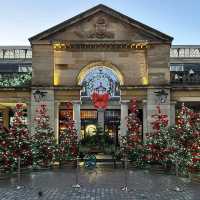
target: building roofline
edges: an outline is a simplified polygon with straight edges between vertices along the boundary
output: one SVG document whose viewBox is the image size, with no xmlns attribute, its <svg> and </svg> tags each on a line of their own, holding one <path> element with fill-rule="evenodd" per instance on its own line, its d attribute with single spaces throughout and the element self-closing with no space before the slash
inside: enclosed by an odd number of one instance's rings
<svg viewBox="0 0 200 200">
<path fill-rule="evenodd" d="M 172 45 L 171 48 L 200 48 L 200 45 Z"/>
<path fill-rule="evenodd" d="M 38 40 L 43 39 L 49 36 L 50 35 L 54 34 L 59 31 L 60 31 L 73 24 L 78 22 L 79 20 L 87 18 L 87 17 L 100 11 L 102 11 L 114 17 L 116 17 L 120 19 L 120 20 L 130 24 L 131 25 L 140 28 L 144 30 L 155 37 L 159 38 L 163 40 L 171 42 L 173 39 L 174 38 L 153 28 L 140 22 L 125 15 L 113 9 L 102 4 L 100 4 L 87 10 L 63 22 L 44 31 L 36 35 L 29 38 L 30 43 L 31 42 L 34 40 Z"/>
<path fill-rule="evenodd" d="M 26 45 L 28 46 L 23 45 L 19 45 L 15 46 L 10 45 L 6 46 L 8 45 L 4 46 L 0 46 L 0 49 L 31 49 L 31 46 L 30 46 Z"/>
<path fill-rule="evenodd" d="M 14 46 L 10 45 L 3 45 L 5 46 L 0 46 L 0 50 L 3 49 L 11 50 L 14 49 L 12 50 L 17 49 L 27 49 L 31 50 L 31 46 L 29 45 L 19 45 L 15 46 L 14 44 Z M 180 44 L 182 45 L 171 45 L 171 49 L 175 48 L 173 49 L 180 48 L 200 48 L 200 45 L 186 45 L 182 44 L 184 45 Z"/>
</svg>

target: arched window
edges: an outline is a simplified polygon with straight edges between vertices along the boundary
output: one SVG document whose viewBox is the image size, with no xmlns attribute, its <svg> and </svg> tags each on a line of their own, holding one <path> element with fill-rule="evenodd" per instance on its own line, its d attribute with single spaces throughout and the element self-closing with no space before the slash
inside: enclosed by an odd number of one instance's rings
<svg viewBox="0 0 200 200">
<path fill-rule="evenodd" d="M 120 84 L 116 74 L 115 74 L 113 70 L 105 66 L 96 66 L 94 67 L 89 69 L 85 75 L 84 79 L 81 82 L 82 87 L 83 85 L 83 89 L 81 95 L 84 96 L 91 96 L 92 92 L 96 91 L 100 93 L 103 92 L 107 92 L 109 93 L 111 97 L 118 96 L 120 95 L 119 88 L 119 86 Z"/>
</svg>

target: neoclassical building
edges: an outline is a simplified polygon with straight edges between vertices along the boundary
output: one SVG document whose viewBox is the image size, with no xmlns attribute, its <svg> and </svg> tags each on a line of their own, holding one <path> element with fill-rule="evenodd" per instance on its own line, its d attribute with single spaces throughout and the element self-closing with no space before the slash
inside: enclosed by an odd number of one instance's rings
<svg viewBox="0 0 200 200">
<path fill-rule="evenodd" d="M 105 131 L 117 140 L 126 133 L 126 118 L 129 111 L 128 107 L 131 97 L 137 97 L 140 117 L 143 123 L 143 137 L 145 141 L 145 134 L 151 130 L 151 117 L 155 112 L 155 108 L 159 104 L 162 111 L 168 115 L 170 124 L 175 123 L 175 110 L 184 102 L 199 112 L 200 98 L 200 46 L 172 46 L 172 37 L 165 34 L 103 5 L 99 5 L 82 13 L 30 38 L 29 39 L 31 46 L 0 46 L 0 119 L 4 126 L 8 126 L 12 123 L 13 109 L 16 103 L 25 103 L 27 108 L 27 121 L 33 133 L 35 112 L 38 105 L 43 103 L 47 105 L 51 123 L 57 139 L 62 128 L 62 117 L 67 113 L 71 115 L 75 121 L 80 138 L 92 133 L 99 122 L 103 126 Z M 91 99 L 91 94 L 95 91 L 100 92 L 109 92 L 110 98 L 106 111 L 101 112 L 94 108 Z"/>
</svg>

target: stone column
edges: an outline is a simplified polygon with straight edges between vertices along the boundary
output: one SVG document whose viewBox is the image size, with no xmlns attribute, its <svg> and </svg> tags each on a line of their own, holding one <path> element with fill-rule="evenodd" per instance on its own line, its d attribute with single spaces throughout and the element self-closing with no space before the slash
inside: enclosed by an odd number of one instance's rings
<svg viewBox="0 0 200 200">
<path fill-rule="evenodd" d="M 78 139 L 80 139 L 81 124 L 80 113 L 80 101 L 78 100 L 76 101 L 72 101 L 73 107 L 73 120 L 75 121 L 75 125 L 78 135 Z"/>
<path fill-rule="evenodd" d="M 55 136 L 57 144 L 59 141 L 59 110 L 60 102 L 55 102 L 54 105 L 54 109 L 55 115 L 54 113 L 55 119 L 55 123 L 54 121 L 55 129 Z"/>
<path fill-rule="evenodd" d="M 104 129 L 104 110 L 102 109 L 98 109 L 97 114 L 98 112 L 98 126 L 102 128 L 103 131 Z"/>
<path fill-rule="evenodd" d="M 146 140 L 146 133 L 148 132 L 147 125 L 148 121 L 147 123 L 147 101 L 145 100 L 143 100 L 142 104 L 143 102 L 143 141 L 145 144 Z"/>
<path fill-rule="evenodd" d="M 7 108 L 3 110 L 3 126 L 7 128 L 9 127 L 9 109 Z"/>
<path fill-rule="evenodd" d="M 125 136 L 127 132 L 128 128 L 127 130 L 127 125 L 128 109 L 128 105 L 129 101 L 127 100 L 122 100 L 121 103 L 121 121 L 120 130 L 120 134 L 121 136 Z"/>
<path fill-rule="evenodd" d="M 30 132 L 31 132 L 31 103 L 29 102 L 26 103 L 27 111 L 27 125 Z"/>
<path fill-rule="evenodd" d="M 175 107 L 176 103 L 175 101 L 171 101 L 170 105 L 171 103 L 170 108 L 170 120 L 169 118 L 170 122 L 170 125 L 174 125 L 175 123 L 176 111 Z"/>
</svg>

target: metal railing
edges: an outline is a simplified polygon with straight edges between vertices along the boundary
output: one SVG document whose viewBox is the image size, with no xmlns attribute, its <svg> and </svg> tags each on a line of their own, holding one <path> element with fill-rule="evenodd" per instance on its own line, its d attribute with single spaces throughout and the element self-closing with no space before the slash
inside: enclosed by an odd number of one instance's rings
<svg viewBox="0 0 200 200">
<path fill-rule="evenodd" d="M 200 84 L 200 71 L 194 73 L 193 71 L 171 71 L 170 74 L 170 79 L 172 84 Z"/>
<path fill-rule="evenodd" d="M 13 60 L 24 59 L 32 59 L 32 50 L 30 46 L 0 46 L 0 59 L 7 60 L 11 60 L 15 59 Z"/>
</svg>

